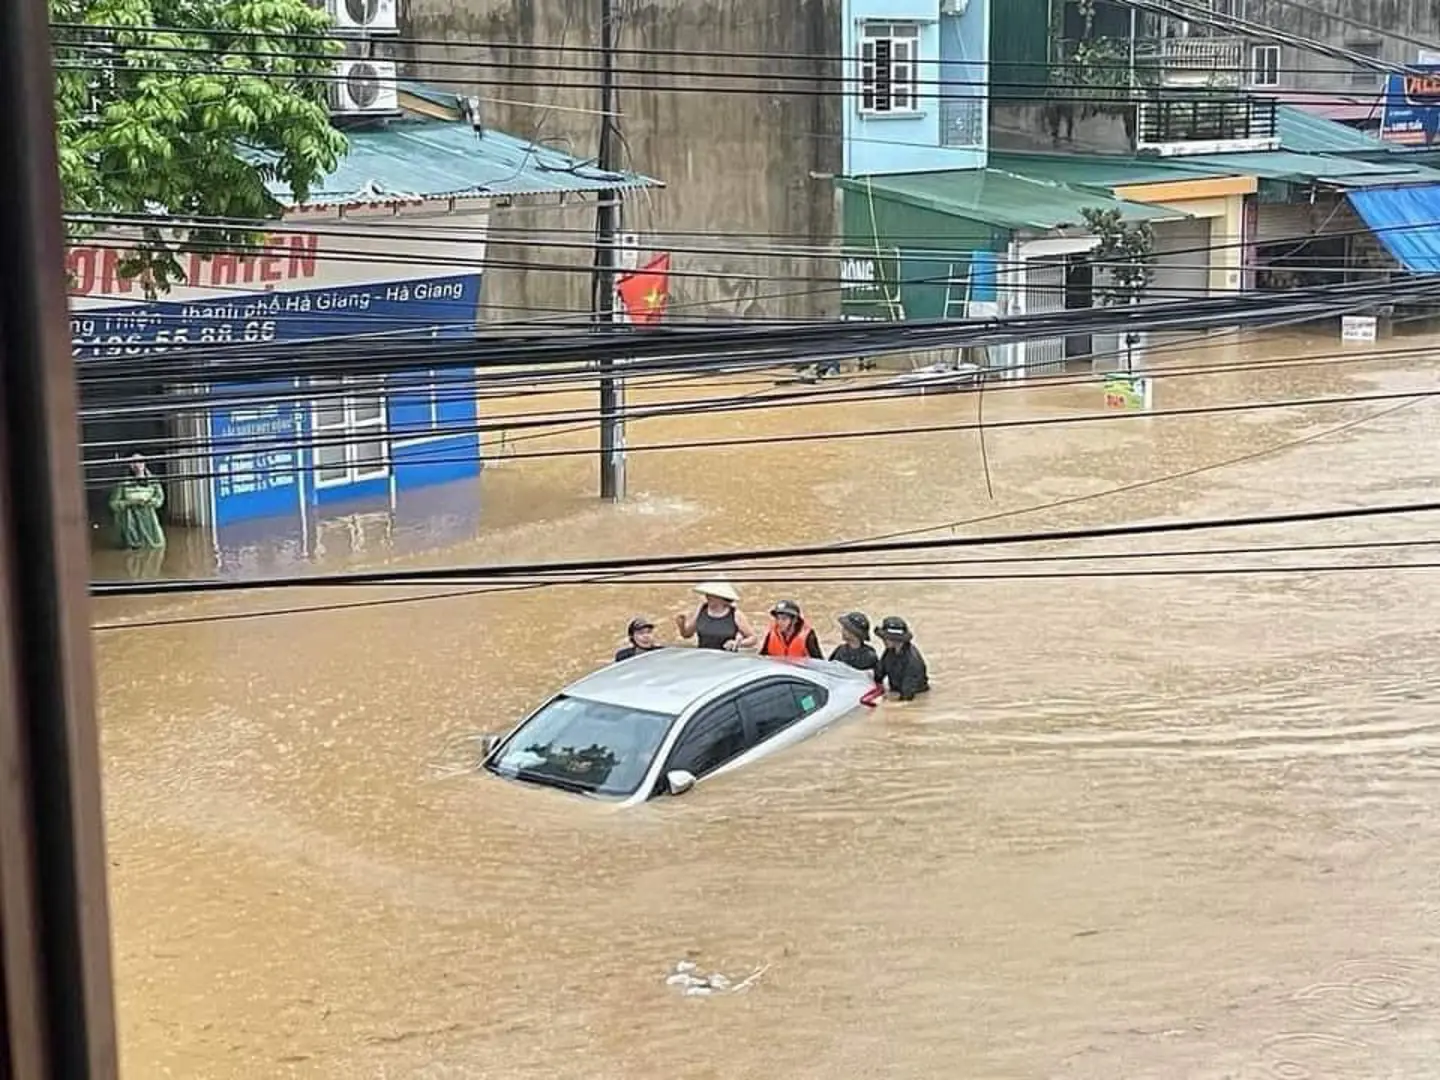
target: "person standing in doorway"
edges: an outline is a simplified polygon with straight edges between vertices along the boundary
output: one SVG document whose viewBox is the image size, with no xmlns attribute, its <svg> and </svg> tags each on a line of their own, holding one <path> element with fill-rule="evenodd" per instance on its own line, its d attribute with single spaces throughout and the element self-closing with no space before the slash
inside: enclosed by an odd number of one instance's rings
<svg viewBox="0 0 1440 1080">
<path fill-rule="evenodd" d="M 143 457 L 137 453 L 129 459 L 127 476 L 112 489 L 109 502 L 119 546 L 129 551 L 160 550 L 166 547 L 166 537 L 159 519 L 159 510 L 164 506 L 164 491 L 162 486 L 150 473 Z"/>
<path fill-rule="evenodd" d="M 791 600 L 781 600 L 776 603 L 771 611 L 772 622 L 760 646 L 759 655 L 787 659 L 824 658 L 816 633 L 804 619 L 800 608 L 796 602 Z"/>
<path fill-rule="evenodd" d="M 756 635 L 751 625 L 738 608 L 739 595 L 728 582 L 713 580 L 696 585 L 694 591 L 703 597 L 703 602 L 694 613 L 681 612 L 676 615 L 676 626 L 681 637 L 688 640 L 694 637 L 698 648 L 732 651 L 753 647 L 756 642 Z"/>
</svg>

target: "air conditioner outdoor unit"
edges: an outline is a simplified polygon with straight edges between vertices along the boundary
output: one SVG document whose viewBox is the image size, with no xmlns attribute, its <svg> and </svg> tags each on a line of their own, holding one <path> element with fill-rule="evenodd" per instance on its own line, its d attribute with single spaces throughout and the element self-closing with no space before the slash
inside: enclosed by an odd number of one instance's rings
<svg viewBox="0 0 1440 1080">
<path fill-rule="evenodd" d="M 395 113 L 399 112 L 396 64 L 390 61 L 352 58 L 338 61 L 335 67 L 336 78 L 331 87 L 332 110 L 336 115 L 347 116 Z"/>
<path fill-rule="evenodd" d="M 327 0 L 327 6 L 338 30 L 349 32 L 380 33 L 395 33 L 397 29 L 397 13 L 396 0 Z"/>
</svg>

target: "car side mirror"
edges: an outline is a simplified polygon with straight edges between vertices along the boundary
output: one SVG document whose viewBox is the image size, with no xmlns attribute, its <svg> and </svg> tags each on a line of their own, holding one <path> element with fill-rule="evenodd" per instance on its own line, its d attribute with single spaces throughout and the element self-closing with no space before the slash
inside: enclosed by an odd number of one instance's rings
<svg viewBox="0 0 1440 1080">
<path fill-rule="evenodd" d="M 495 734 L 487 734 L 482 737 L 481 742 L 482 757 L 487 758 L 490 756 L 502 740 L 502 736 Z"/>
<path fill-rule="evenodd" d="M 685 794 L 695 785 L 697 778 L 687 770 L 672 770 L 666 774 L 666 784 L 668 792 L 671 796 L 677 796 Z"/>
</svg>

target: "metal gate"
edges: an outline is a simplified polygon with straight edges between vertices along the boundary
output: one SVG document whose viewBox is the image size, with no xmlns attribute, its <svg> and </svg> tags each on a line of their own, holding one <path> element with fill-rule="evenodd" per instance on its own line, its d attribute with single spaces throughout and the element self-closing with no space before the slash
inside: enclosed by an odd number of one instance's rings
<svg viewBox="0 0 1440 1080">
<path fill-rule="evenodd" d="M 1038 258 L 1024 259 L 1023 312 L 1026 316 L 1065 312 L 1067 265 L 1065 258 Z M 1023 343 L 1023 363 L 1026 376 L 1047 375 L 1064 372 L 1065 362 L 1065 340 L 1063 336 L 1028 340 Z"/>
</svg>

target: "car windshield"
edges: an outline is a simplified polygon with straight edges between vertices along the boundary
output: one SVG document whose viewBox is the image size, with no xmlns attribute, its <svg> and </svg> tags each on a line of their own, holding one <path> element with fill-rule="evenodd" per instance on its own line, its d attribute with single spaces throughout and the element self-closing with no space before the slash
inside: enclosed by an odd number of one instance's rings
<svg viewBox="0 0 1440 1080">
<path fill-rule="evenodd" d="M 502 751 L 488 764 L 491 770 L 503 776 L 605 796 L 626 797 L 638 790 L 675 717 L 670 715 L 560 695 L 534 714 L 506 743 Z"/>
</svg>

